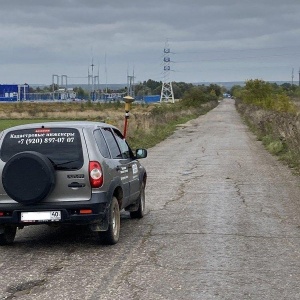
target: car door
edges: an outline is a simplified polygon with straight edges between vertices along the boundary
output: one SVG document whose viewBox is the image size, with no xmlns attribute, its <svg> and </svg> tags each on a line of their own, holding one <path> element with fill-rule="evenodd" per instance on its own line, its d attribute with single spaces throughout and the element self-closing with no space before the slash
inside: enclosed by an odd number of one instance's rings
<svg viewBox="0 0 300 300">
<path fill-rule="evenodd" d="M 114 129 L 113 131 L 115 135 L 117 141 L 121 150 L 122 156 L 128 167 L 128 172 L 127 174 L 129 178 L 130 197 L 130 201 L 135 201 L 138 196 L 140 192 L 139 172 L 138 163 L 133 154 L 125 139 L 121 133 L 118 130 Z"/>
<path fill-rule="evenodd" d="M 111 158 L 110 163 L 113 167 L 116 172 L 116 176 L 120 177 L 122 183 L 123 189 L 123 202 L 124 206 L 128 205 L 130 198 L 130 178 L 129 174 L 130 164 L 130 159 L 125 158 L 117 141 L 116 136 L 112 129 L 107 127 L 101 129 L 101 133 L 102 132 L 108 146 Z"/>
</svg>

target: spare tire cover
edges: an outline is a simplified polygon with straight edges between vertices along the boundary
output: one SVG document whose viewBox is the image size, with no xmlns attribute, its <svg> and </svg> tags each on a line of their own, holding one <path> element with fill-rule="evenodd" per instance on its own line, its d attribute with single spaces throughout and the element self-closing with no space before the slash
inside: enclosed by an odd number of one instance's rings
<svg viewBox="0 0 300 300">
<path fill-rule="evenodd" d="M 32 204 L 40 201 L 49 195 L 55 186 L 55 171 L 53 165 L 47 157 L 37 152 L 31 151 L 24 151 L 26 152 L 21 152 L 12 156 L 4 166 L 2 174 L 2 182 L 4 189 L 8 195 L 10 197 L 16 201 L 23 204 Z"/>
</svg>

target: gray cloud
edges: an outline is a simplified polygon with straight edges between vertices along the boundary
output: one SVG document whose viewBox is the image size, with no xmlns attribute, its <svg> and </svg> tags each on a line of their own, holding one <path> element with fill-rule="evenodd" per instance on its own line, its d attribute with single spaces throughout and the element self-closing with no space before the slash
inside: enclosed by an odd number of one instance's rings
<svg viewBox="0 0 300 300">
<path fill-rule="evenodd" d="M 92 59 L 99 70 L 100 80 L 104 83 L 105 55 L 107 70 L 107 80 L 112 83 L 126 83 L 127 71 L 135 70 L 136 82 L 150 79 L 163 80 L 162 56 L 165 42 L 167 38 L 171 49 L 171 80 L 188 82 L 245 80 L 253 77 L 268 80 L 290 80 L 292 67 L 298 70 L 298 63 L 300 4 L 299 0 L 238 0 L 186 0 L 140 1 L 62 0 L 45 1 L 35 0 L 0 0 L 1 9 L 0 28 L 0 56 L 1 60 L 0 71 L 0 83 L 22 82 L 51 84 L 52 74 L 66 74 L 71 77 L 85 77 Z"/>
</svg>

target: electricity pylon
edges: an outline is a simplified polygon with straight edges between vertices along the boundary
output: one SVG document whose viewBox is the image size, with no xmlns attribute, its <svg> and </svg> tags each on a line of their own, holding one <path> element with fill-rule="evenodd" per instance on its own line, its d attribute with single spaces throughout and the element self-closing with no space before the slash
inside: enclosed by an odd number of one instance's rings
<svg viewBox="0 0 300 300">
<path fill-rule="evenodd" d="M 174 103 L 174 95 L 172 86 L 172 82 L 170 80 L 170 73 L 171 69 L 170 64 L 171 64 L 170 53 L 170 49 L 168 43 L 168 41 L 166 41 L 164 50 L 163 61 L 164 70 L 163 71 L 163 81 L 161 93 L 160 102 L 170 102 Z"/>
</svg>

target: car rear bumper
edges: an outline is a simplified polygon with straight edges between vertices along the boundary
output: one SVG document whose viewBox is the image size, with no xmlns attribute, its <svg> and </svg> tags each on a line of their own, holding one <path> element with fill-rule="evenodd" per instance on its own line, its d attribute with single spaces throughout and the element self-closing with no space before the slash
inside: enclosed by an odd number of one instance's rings
<svg viewBox="0 0 300 300">
<path fill-rule="evenodd" d="M 106 195 L 102 192 L 97 194 L 92 194 L 91 200 L 85 201 L 64 202 L 46 203 L 40 203 L 32 205 L 24 205 L 19 203 L 7 204 L 0 204 L 0 225 L 12 225 L 23 226 L 53 223 L 70 224 L 76 224 L 80 225 L 98 223 L 102 223 L 107 220 L 108 203 Z M 23 222 L 21 219 L 21 212 L 44 212 L 46 211 L 61 211 L 61 219 L 57 221 L 42 221 L 44 220 L 30 222 L 30 221 Z"/>
</svg>

